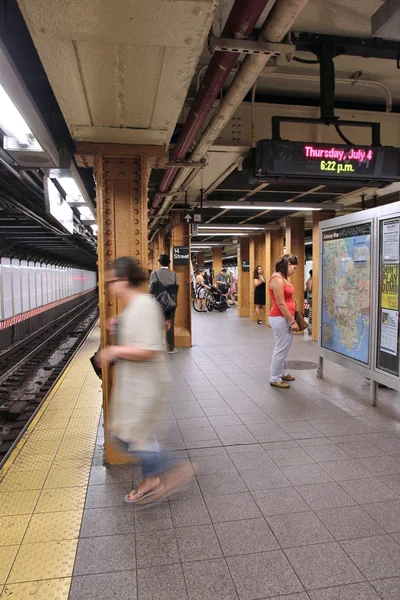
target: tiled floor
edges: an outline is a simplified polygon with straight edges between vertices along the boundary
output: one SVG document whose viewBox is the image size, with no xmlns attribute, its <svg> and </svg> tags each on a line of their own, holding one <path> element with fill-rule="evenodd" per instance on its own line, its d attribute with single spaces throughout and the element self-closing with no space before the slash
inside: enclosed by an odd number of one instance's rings
<svg viewBox="0 0 400 600">
<path fill-rule="evenodd" d="M 68 600 L 112 600 L 298 600 L 399 600 L 400 592 L 400 397 L 387 389 L 380 390 L 378 409 L 368 406 L 368 381 L 327 361 L 324 380 L 318 380 L 315 371 L 298 371 L 290 391 L 269 387 L 268 372 L 273 343 L 271 331 L 245 319 L 238 319 L 233 309 L 224 314 L 194 314 L 194 347 L 172 356 L 173 389 L 160 436 L 172 454 L 197 464 L 197 477 L 193 476 L 189 489 L 180 497 L 149 508 L 125 506 L 122 499 L 140 475 L 136 466 L 103 467 L 98 449 L 93 460 L 71 586 Z M 19 519 L 6 526 L 8 543 L 0 547 L 1 565 L 13 565 L 5 590 L 31 567 L 30 536 L 19 545 L 28 523 L 33 536 L 47 524 L 45 538 L 36 541 L 36 546 L 47 543 L 46 572 L 28 575 L 40 581 L 23 584 L 38 599 L 67 598 L 71 569 L 68 559 L 74 554 L 75 535 L 83 500 L 77 488 L 85 489 L 85 458 L 89 451 L 84 435 L 74 447 L 63 445 L 62 466 L 65 488 L 58 485 L 57 468 L 47 474 L 42 492 L 43 470 L 50 469 L 47 457 L 39 456 L 31 471 L 24 504 L 30 506 L 28 517 L 18 509 Z M 318 347 L 304 336 L 296 336 L 289 358 L 316 361 Z M 43 580 L 53 561 L 61 554 L 65 559 L 65 574 L 59 572 L 56 579 Z M 5 506 L 20 506 L 19 495 L 10 490 Z M 40 448 L 54 458 L 54 450 L 52 434 Z M 82 413 L 83 419 L 74 419 L 83 424 L 90 413 Z M 10 485 L 19 488 L 18 474 Z M 57 531 L 74 531 L 69 538 Z M 70 450 L 74 455 L 71 465 L 67 465 Z M 47 427 L 53 432 L 57 421 Z M 90 404 L 90 391 L 85 397 Z"/>
</svg>

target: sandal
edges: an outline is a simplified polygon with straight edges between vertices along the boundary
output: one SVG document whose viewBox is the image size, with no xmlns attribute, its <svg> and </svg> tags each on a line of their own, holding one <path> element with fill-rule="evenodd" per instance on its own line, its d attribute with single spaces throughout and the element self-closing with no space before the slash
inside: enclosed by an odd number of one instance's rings
<svg viewBox="0 0 400 600">
<path fill-rule="evenodd" d="M 270 382 L 270 385 L 274 387 L 281 388 L 286 388 L 284 389 L 290 388 L 290 385 L 285 381 L 279 381 L 275 382 Z"/>
<path fill-rule="evenodd" d="M 124 499 L 125 503 L 130 504 L 135 504 L 139 503 L 146 498 L 147 498 L 156 494 L 160 487 L 160 483 L 159 485 L 145 492 L 142 492 L 138 490 L 133 490 L 126 495 Z M 130 497 L 132 495 L 138 495 L 139 497 L 135 499 L 134 499 Z"/>
<path fill-rule="evenodd" d="M 288 374 L 282 377 L 282 379 L 283 381 L 288 382 L 295 381 L 296 378 L 293 376 L 289 374 Z"/>
<path fill-rule="evenodd" d="M 257 324 L 261 325 L 265 325 L 265 322 L 261 320 L 257 320 Z"/>
</svg>

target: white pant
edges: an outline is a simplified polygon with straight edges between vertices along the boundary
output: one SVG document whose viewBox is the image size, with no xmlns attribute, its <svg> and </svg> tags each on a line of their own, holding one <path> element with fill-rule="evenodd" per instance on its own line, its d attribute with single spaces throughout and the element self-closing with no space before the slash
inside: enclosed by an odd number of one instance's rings
<svg viewBox="0 0 400 600">
<path fill-rule="evenodd" d="M 283 317 L 268 317 L 269 323 L 274 332 L 275 342 L 271 363 L 270 378 L 270 382 L 280 382 L 285 374 L 286 370 L 287 357 L 289 352 L 293 337 L 293 332 L 286 318 L 282 316 Z"/>
</svg>

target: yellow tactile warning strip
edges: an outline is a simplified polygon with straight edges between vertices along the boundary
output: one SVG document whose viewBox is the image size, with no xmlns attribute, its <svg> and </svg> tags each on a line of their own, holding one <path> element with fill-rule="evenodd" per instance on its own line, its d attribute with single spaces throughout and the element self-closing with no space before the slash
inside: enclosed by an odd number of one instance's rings
<svg viewBox="0 0 400 600">
<path fill-rule="evenodd" d="M 0 473 L 0 598 L 47 600 L 67 600 L 69 593 L 78 540 L 99 419 L 101 411 L 101 394 L 100 383 L 88 360 L 98 346 L 99 335 L 96 327 L 47 399 Z"/>
</svg>

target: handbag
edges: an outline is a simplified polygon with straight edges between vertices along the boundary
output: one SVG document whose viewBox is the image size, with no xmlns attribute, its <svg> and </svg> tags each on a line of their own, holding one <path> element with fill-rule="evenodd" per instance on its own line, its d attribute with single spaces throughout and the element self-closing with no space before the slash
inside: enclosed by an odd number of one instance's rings
<svg viewBox="0 0 400 600">
<path fill-rule="evenodd" d="M 156 297 L 156 301 L 160 304 L 165 314 L 167 314 L 171 312 L 177 308 L 177 304 L 175 300 L 169 293 L 164 286 L 159 280 L 157 273 L 155 273 L 159 286 L 161 286 L 162 290 Z"/>
<path fill-rule="evenodd" d="M 304 318 L 304 316 L 302 312 L 297 308 L 296 307 L 294 318 L 299 328 L 299 332 L 301 332 L 307 329 L 307 324 Z"/>
<path fill-rule="evenodd" d="M 96 362 L 96 356 L 97 352 L 89 359 L 92 366 L 97 376 L 101 379 L 102 377 L 102 371 L 101 367 L 98 366 Z"/>
</svg>

